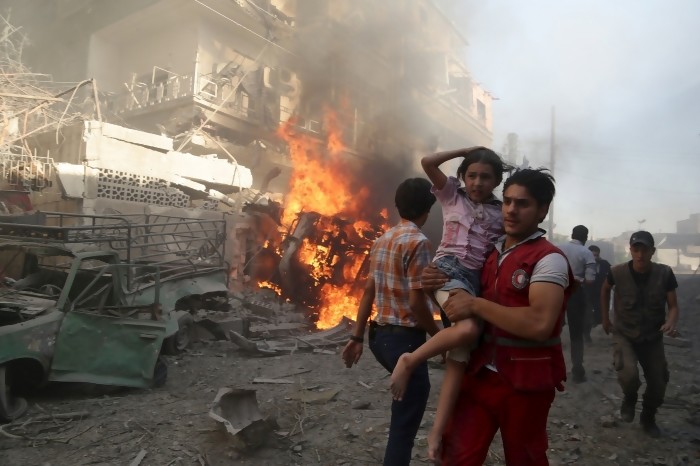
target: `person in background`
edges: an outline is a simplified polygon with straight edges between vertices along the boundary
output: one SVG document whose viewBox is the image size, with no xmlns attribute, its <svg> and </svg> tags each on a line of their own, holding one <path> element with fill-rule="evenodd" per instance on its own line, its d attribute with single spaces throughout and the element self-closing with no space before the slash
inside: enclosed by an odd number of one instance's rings
<svg viewBox="0 0 700 466">
<path fill-rule="evenodd" d="M 584 354 L 584 330 L 588 309 L 586 287 L 593 284 L 595 279 L 595 260 L 591 251 L 584 246 L 588 238 L 588 229 L 582 225 L 577 225 L 572 229 L 571 241 L 558 246 L 566 256 L 577 284 L 568 300 L 566 308 L 566 318 L 569 329 L 570 341 L 570 351 L 572 366 L 572 378 L 574 383 L 581 383 L 586 381 L 585 369 L 583 364 Z"/>
<path fill-rule="evenodd" d="M 642 367 L 646 383 L 640 420 L 643 430 L 651 437 L 658 438 L 661 434 L 655 418 L 658 407 L 662 405 L 669 378 L 669 372 L 664 349 L 663 334 L 676 338 L 679 313 L 676 291 L 678 284 L 674 274 L 669 266 L 651 261 L 655 251 L 653 235 L 646 231 L 639 231 L 632 234 L 629 241 L 632 260 L 613 267 L 603 285 L 600 300 L 603 329 L 607 335 L 612 331 L 614 344 L 613 361 L 619 383 L 624 395 L 620 410 L 621 417 L 624 422 L 630 422 L 634 420 L 640 382 L 638 364 Z M 609 313 L 611 292 L 614 288 L 614 323 L 611 324 Z"/>
<path fill-rule="evenodd" d="M 588 248 L 592 253 L 596 262 L 595 267 L 595 279 L 592 285 L 587 287 L 588 295 L 588 300 L 591 311 L 586 313 L 588 318 L 584 329 L 584 341 L 591 343 L 591 338 L 590 333 L 593 328 L 602 323 L 600 303 L 600 296 L 602 287 L 610 271 L 611 265 L 608 261 L 600 257 L 600 247 L 591 244 Z"/>
<path fill-rule="evenodd" d="M 413 351 L 426 342 L 426 334 L 435 335 L 439 329 L 434 320 L 428 298 L 422 289 L 421 272 L 431 261 L 431 248 L 427 237 L 419 230 L 425 223 L 436 198 L 431 192 L 431 182 L 422 178 L 411 178 L 402 182 L 396 190 L 395 203 L 401 220 L 374 242 L 370 252 L 370 268 L 363 295 L 360 301 L 356 322 L 351 337 L 342 352 L 342 358 L 347 368 L 357 363 L 363 352 L 363 336 L 374 305 L 377 313 L 369 328 L 369 346 L 376 359 L 389 373 L 393 371 L 400 356 L 405 353 Z M 414 369 L 408 381 L 402 399 L 392 401 L 389 434 L 383 464 L 387 466 L 409 465 L 415 438 L 424 414 L 430 390 L 430 384 L 427 362 L 423 362 Z"/>
</svg>

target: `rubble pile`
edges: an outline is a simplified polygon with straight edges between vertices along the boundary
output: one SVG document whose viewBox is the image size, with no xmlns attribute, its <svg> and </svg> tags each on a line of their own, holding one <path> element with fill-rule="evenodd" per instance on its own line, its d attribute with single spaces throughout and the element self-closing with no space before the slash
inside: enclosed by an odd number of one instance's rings
<svg viewBox="0 0 700 466">
<path fill-rule="evenodd" d="M 97 110 L 93 98 L 95 90 L 90 80 L 84 81 L 69 89 L 56 92 L 51 90 L 56 86 L 49 75 L 31 72 L 22 62 L 22 51 L 29 41 L 20 28 L 12 25 L 8 19 L 0 15 L 0 102 L 0 169 L 1 189 L 30 190 L 40 191 L 50 183 L 52 167 L 49 157 L 35 157 L 26 142 L 27 137 L 43 131 L 55 130 L 57 139 L 61 127 L 69 124 Z M 26 210 L 11 202 L 1 202 L 0 213 L 16 213 Z"/>
<path fill-rule="evenodd" d="M 262 290 L 258 292 L 234 293 L 227 299 L 229 304 L 207 309 L 199 309 L 194 314 L 194 325 L 192 331 L 192 340 L 207 345 L 218 345 L 220 341 L 227 349 L 230 342 L 236 348 L 249 356 L 277 356 L 287 354 L 293 354 L 298 351 L 325 354 L 337 354 L 336 349 L 347 341 L 347 336 L 352 326 L 352 320 L 344 318 L 335 326 L 323 331 L 317 331 L 306 315 L 305 308 L 283 301 L 271 290 Z"/>
</svg>

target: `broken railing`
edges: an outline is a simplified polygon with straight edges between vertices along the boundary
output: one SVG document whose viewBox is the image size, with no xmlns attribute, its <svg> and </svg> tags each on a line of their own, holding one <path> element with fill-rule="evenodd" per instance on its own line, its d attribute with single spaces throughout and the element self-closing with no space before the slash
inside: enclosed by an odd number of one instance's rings
<svg viewBox="0 0 700 466">
<path fill-rule="evenodd" d="M 159 215 L 139 215 L 103 216 L 54 212 L 41 212 L 45 219 L 44 225 L 36 225 L 12 223 L 0 223 L 0 237 L 67 244 L 87 244 L 102 245 L 118 253 L 123 262 L 161 266 L 161 275 L 169 277 L 195 272 L 203 272 L 224 269 L 225 239 L 226 238 L 225 219 L 196 219 Z"/>
</svg>

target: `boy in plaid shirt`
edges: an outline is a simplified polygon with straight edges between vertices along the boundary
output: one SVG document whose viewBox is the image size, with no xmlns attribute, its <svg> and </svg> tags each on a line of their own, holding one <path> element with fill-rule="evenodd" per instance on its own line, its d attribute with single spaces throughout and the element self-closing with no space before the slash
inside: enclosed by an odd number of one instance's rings
<svg viewBox="0 0 700 466">
<path fill-rule="evenodd" d="M 421 288 L 421 272 L 431 262 L 430 243 L 420 229 L 426 222 L 430 209 L 437 199 L 431 192 L 431 182 L 422 178 L 410 178 L 401 183 L 396 192 L 395 203 L 401 219 L 399 223 L 390 229 L 375 241 L 370 252 L 370 270 L 363 295 L 360 301 L 354 332 L 342 353 L 342 358 L 348 368 L 357 363 L 362 354 L 365 329 L 374 305 L 376 309 L 375 319 L 370 322 L 369 337 L 369 346 L 377 361 L 391 373 L 394 369 L 399 358 L 404 353 L 413 351 L 426 342 L 426 333 L 433 335 L 439 330 L 434 320 L 427 296 Z M 392 404 L 388 443 L 385 451 L 384 465 L 409 465 L 413 445 L 427 402 L 430 389 L 427 361 L 417 366 L 411 375 L 402 400 L 393 400 Z"/>
</svg>

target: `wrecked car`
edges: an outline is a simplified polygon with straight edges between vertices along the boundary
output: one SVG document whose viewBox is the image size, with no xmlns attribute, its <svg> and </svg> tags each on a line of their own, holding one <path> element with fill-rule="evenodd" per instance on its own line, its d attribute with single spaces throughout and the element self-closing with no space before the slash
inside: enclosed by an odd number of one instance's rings
<svg viewBox="0 0 700 466">
<path fill-rule="evenodd" d="M 46 214 L 45 225 L 0 223 L 0 420 L 10 421 L 24 414 L 28 403 L 17 395 L 24 389 L 40 386 L 48 382 L 80 382 L 141 388 L 163 385 L 168 370 L 160 357 L 161 352 L 172 353 L 182 351 L 189 342 L 189 328 L 193 320 L 190 311 L 212 295 L 226 295 L 227 275 L 224 268 L 223 251 L 225 224 L 223 220 L 196 220 L 148 215 L 142 223 L 123 217 L 107 217 L 59 214 Z"/>
</svg>

